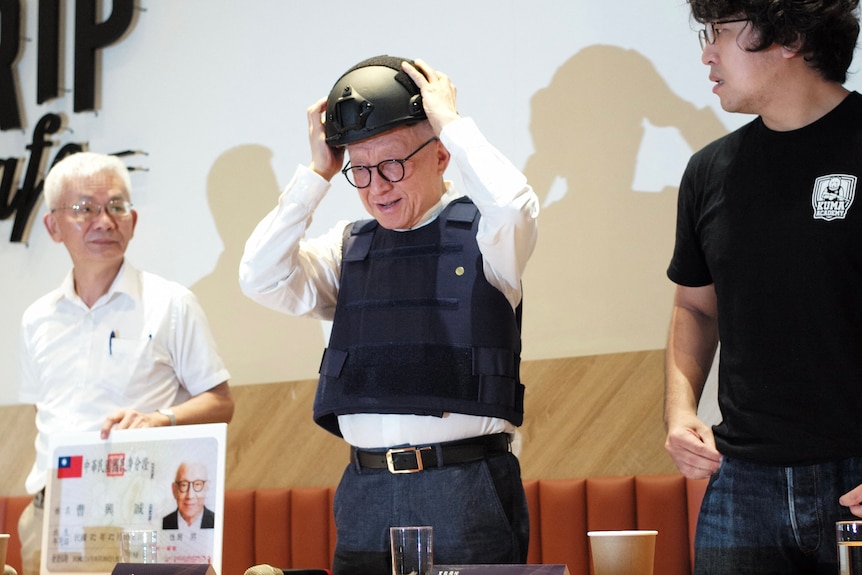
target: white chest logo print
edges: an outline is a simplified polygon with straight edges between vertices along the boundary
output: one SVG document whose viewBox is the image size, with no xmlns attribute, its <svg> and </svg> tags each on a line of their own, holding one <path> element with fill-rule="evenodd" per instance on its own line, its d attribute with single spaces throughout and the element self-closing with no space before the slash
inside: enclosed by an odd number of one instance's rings
<svg viewBox="0 0 862 575">
<path fill-rule="evenodd" d="M 828 221 L 845 218 L 854 200 L 857 176 L 843 174 L 835 174 L 820 177 L 815 180 L 812 196 L 813 218 Z"/>
</svg>

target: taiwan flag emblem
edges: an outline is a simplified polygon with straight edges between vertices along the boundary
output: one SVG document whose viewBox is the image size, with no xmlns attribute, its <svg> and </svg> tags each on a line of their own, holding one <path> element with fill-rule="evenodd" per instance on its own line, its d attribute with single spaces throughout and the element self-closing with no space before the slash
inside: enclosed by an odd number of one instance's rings
<svg viewBox="0 0 862 575">
<path fill-rule="evenodd" d="M 78 455 L 76 456 L 62 456 L 58 458 L 57 475 L 57 479 L 70 478 L 78 478 L 82 477 L 83 460 L 83 456 Z"/>
</svg>

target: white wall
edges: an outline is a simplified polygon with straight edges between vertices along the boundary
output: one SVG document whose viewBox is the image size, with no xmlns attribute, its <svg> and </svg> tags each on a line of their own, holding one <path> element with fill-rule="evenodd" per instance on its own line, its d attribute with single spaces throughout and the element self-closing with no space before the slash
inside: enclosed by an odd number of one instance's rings
<svg viewBox="0 0 862 575">
<path fill-rule="evenodd" d="M 651 60 L 656 72 L 677 97 L 699 109 L 710 108 L 728 130 L 748 119 L 724 114 L 712 93 L 684 1 L 662 3 L 537 0 L 528 3 L 509 0 L 440 0 L 418 4 L 392 0 L 365 3 L 270 0 L 141 0 L 137 22 L 126 38 L 103 51 L 101 82 L 96 91 L 102 103 L 96 113 L 72 113 L 72 94 L 38 107 L 35 94 L 37 0 L 26 0 L 26 42 L 17 70 L 25 109 L 25 129 L 0 133 L 0 158 L 24 157 L 35 123 L 48 111 L 66 115 L 70 130 L 59 135 L 49 158 L 65 142 L 87 142 L 90 150 L 110 152 L 132 148 L 145 150 L 149 156 L 129 158 L 128 164 L 148 167 L 149 171 L 133 173 L 133 199 L 140 221 L 128 255 L 137 266 L 192 286 L 212 275 L 226 246 L 238 250 L 246 229 L 274 203 L 280 187 L 286 184 L 297 163 L 307 162 L 305 108 L 327 92 L 339 75 L 357 61 L 380 53 L 421 58 L 449 74 L 459 87 L 459 111 L 474 118 L 490 140 L 521 167 L 533 153 L 530 98 L 549 85 L 560 67 L 586 47 L 605 44 L 633 50 Z M 33 299 L 57 285 L 70 266 L 64 248 L 53 244 L 40 223 L 42 206 L 26 244 L 9 244 L 12 220 L 0 222 L 0 404 L 16 402 L 18 325 L 21 313 Z M 675 128 L 656 128 L 645 122 L 632 189 L 653 193 L 675 187 L 691 150 Z M 227 213 L 237 209 L 237 226 L 218 229 L 208 198 L 208 178 L 222 155 L 246 145 L 264 173 L 236 178 L 255 183 L 218 198 Z M 610 334 L 604 341 L 566 341 L 545 350 L 540 334 L 526 343 L 527 358 L 663 347 L 665 326 L 659 321 L 637 342 Z M 238 383 L 314 378 L 319 355 L 288 360 L 251 357 L 248 365 L 229 365 Z M 337 219 L 364 215 L 353 190 L 338 180 L 314 222 L 313 232 L 321 232 Z M 72 16 L 68 15 L 66 27 L 65 86 L 72 86 Z M 621 74 L 615 90 L 632 99 L 644 98 L 643 87 Z M 574 190 L 558 181 L 548 199 L 549 206 Z M 313 347 L 323 349 L 323 326 L 301 322 L 320 340 Z M 242 335 L 247 339 L 274 337 L 278 327 Z M 564 142 L 578 140 L 579 133 L 557 135 Z M 654 270 L 654 282 L 663 282 L 664 268 Z M 589 242 L 572 229 L 572 242 Z M 614 117 L 607 117 L 607 130 L 615 130 Z M 207 308 L 211 316 L 222 312 Z"/>
</svg>

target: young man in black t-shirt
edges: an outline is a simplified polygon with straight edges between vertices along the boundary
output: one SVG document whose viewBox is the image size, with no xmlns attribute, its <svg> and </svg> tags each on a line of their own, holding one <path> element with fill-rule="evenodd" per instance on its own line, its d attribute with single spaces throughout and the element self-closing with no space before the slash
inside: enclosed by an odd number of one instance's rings
<svg viewBox="0 0 862 575">
<path fill-rule="evenodd" d="M 705 25 L 699 36 L 713 89 L 725 111 L 758 115 L 755 120 L 693 155 L 681 183 L 675 251 L 667 275 L 677 284 L 667 354 L 666 395 L 667 449 L 680 470 L 690 478 L 711 477 L 697 527 L 695 573 L 836 573 L 835 522 L 862 514 L 862 420 L 856 416 L 854 398 L 862 388 L 862 283 L 862 207 L 854 204 L 857 179 L 862 173 L 862 96 L 843 87 L 858 35 L 857 0 L 827 0 L 820 2 L 749 0 L 689 0 L 694 18 Z M 697 417 L 697 404 L 720 340 L 719 401 L 723 421 L 712 429 Z"/>
</svg>

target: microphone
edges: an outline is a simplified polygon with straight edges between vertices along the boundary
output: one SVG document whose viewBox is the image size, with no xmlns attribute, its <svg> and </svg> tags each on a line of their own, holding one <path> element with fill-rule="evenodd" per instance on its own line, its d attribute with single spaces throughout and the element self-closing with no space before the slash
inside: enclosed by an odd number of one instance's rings
<svg viewBox="0 0 862 575">
<path fill-rule="evenodd" d="M 244 575 L 331 575 L 331 571 L 324 569 L 282 569 L 266 564 L 261 564 L 250 567 L 246 570 Z"/>
</svg>

